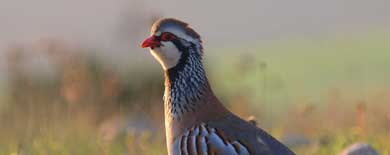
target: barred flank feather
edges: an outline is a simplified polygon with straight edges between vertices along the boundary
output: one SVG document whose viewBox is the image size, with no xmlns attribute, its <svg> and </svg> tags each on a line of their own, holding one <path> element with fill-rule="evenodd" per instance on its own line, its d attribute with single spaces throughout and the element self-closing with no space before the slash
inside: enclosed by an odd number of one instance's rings
<svg viewBox="0 0 390 155">
<path fill-rule="evenodd" d="M 179 144 L 181 149 L 180 151 L 181 155 L 205 155 L 209 154 L 228 155 L 249 155 L 248 149 L 243 144 L 238 141 L 230 141 L 227 137 L 223 136 L 223 134 L 219 129 L 209 127 L 205 124 L 201 124 L 201 125 L 193 127 L 194 128 L 189 129 L 174 142 Z"/>
</svg>

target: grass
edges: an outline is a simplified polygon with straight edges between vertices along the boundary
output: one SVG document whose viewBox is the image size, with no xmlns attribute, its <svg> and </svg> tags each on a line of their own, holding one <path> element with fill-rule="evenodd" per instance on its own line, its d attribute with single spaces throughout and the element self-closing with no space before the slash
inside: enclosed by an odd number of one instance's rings
<svg viewBox="0 0 390 155">
<path fill-rule="evenodd" d="M 217 94 L 229 109 L 245 118 L 254 115 L 258 120 L 260 126 L 279 139 L 294 135 L 307 140 L 307 144 L 296 143 L 290 147 L 300 155 L 321 155 L 336 154 L 349 145 L 356 142 L 366 142 L 372 145 L 383 155 L 390 155 L 390 125 L 389 88 L 390 70 L 388 70 L 390 54 L 389 33 L 382 32 L 356 37 L 341 37 L 325 39 L 282 41 L 263 43 L 248 48 L 236 47 L 206 51 L 206 66 L 212 84 Z M 105 155 L 140 154 L 166 154 L 161 96 L 163 92 L 162 76 L 160 71 L 146 72 L 147 66 L 128 72 L 119 72 L 106 66 L 100 58 L 79 52 L 89 49 L 63 49 L 59 46 L 48 51 L 41 51 L 55 72 L 50 75 L 31 75 L 23 69 L 29 57 L 24 55 L 27 51 L 16 49 L 9 53 L 6 63 L 9 69 L 7 87 L 1 90 L 0 117 L 0 154 L 57 155 L 100 154 Z"/>
</svg>

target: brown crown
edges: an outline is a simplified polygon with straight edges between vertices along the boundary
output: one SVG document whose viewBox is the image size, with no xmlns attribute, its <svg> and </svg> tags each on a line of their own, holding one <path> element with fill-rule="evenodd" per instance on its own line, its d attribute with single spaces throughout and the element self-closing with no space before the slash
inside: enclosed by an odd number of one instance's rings
<svg viewBox="0 0 390 155">
<path fill-rule="evenodd" d="M 162 30 L 168 27 L 177 27 L 182 29 L 186 32 L 185 33 L 197 39 L 201 40 L 200 35 L 196 32 L 186 23 L 182 21 L 172 18 L 163 18 L 158 20 L 152 25 L 151 32 L 153 34 L 159 30 Z"/>
</svg>

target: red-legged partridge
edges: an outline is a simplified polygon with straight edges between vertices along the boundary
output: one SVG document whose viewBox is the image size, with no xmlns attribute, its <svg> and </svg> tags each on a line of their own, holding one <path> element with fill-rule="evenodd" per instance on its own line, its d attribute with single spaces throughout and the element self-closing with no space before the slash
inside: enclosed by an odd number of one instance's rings
<svg viewBox="0 0 390 155">
<path fill-rule="evenodd" d="M 164 99 L 165 115 L 166 139 L 169 155 L 275 155 L 293 155 L 295 154 L 286 147 L 264 131 L 238 117 L 225 108 L 216 97 L 210 87 L 202 62 L 203 49 L 200 35 L 191 28 L 188 24 L 178 20 L 170 18 L 156 20 L 151 29 L 151 36 L 142 43 L 142 48 L 150 48 L 151 53 L 157 61 L 161 64 L 165 74 L 165 88 Z"/>
</svg>

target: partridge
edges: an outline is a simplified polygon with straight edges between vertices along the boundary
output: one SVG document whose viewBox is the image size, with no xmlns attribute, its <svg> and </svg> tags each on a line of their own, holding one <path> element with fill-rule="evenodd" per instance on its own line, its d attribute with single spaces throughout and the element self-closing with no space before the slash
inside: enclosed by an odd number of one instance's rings
<svg viewBox="0 0 390 155">
<path fill-rule="evenodd" d="M 176 19 L 170 18 L 158 19 L 152 26 L 150 37 L 144 40 L 141 45 L 142 48 L 150 48 L 150 52 L 155 59 L 160 63 L 164 71 L 165 77 L 164 107 L 167 150 L 169 155 L 271 155 L 294 155 L 294 153 L 281 143 L 261 129 L 235 115 L 223 106 L 223 105 L 214 94 L 208 81 L 202 62 L 203 50 L 202 41 L 200 35 L 186 23 Z"/>
</svg>

